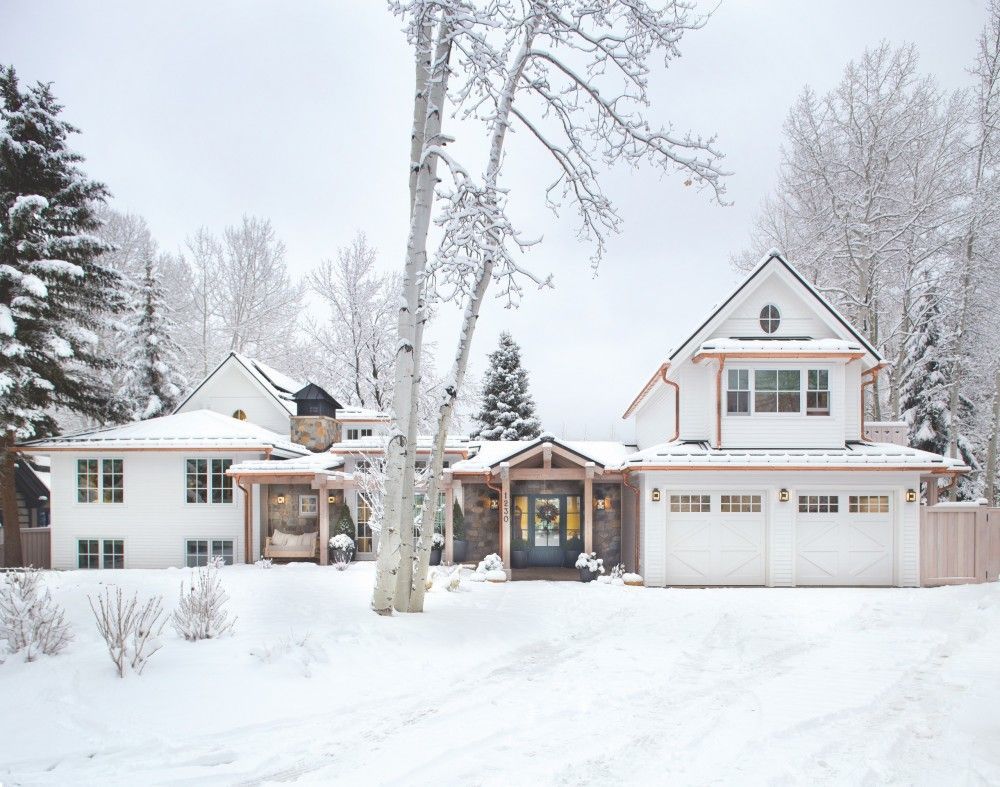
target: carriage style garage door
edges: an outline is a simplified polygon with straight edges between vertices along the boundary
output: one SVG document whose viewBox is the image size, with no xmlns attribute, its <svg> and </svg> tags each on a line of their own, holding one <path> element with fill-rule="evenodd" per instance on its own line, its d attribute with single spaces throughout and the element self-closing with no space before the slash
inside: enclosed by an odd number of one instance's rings
<svg viewBox="0 0 1000 787">
<path fill-rule="evenodd" d="M 711 493 L 668 493 L 667 518 L 667 552 L 666 581 L 668 585 L 763 585 L 765 581 L 765 515 L 763 509 L 764 495 L 755 492 Z"/>
<path fill-rule="evenodd" d="M 875 494 L 802 493 L 798 496 L 796 530 L 796 585 L 885 586 L 893 584 L 893 533 L 890 496 Z"/>
</svg>

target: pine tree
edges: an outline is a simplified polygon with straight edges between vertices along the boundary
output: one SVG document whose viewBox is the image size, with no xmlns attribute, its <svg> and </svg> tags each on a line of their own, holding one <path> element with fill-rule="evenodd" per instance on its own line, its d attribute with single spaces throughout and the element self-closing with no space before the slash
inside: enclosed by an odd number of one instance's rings
<svg viewBox="0 0 1000 787">
<path fill-rule="evenodd" d="M 540 432 L 540 422 L 535 416 L 535 404 L 529 392 L 527 371 L 521 366 L 520 348 L 509 333 L 503 332 L 500 336 L 498 349 L 489 355 L 489 367 L 485 375 L 482 406 L 476 420 L 479 425 L 472 437 L 488 440 L 525 440 L 537 437 Z"/>
<path fill-rule="evenodd" d="M 125 371 L 122 397 L 132 420 L 142 420 L 171 413 L 188 383 L 179 371 L 179 350 L 172 338 L 174 328 L 169 320 L 160 282 L 157 261 L 151 248 L 145 256 L 142 278 L 136 285 L 134 316 L 125 342 L 126 353 L 123 363 Z"/>
<path fill-rule="evenodd" d="M 97 355 L 96 333 L 111 312 L 122 311 L 121 278 L 97 259 L 109 247 L 92 234 L 99 227 L 94 207 L 108 196 L 105 186 L 86 177 L 78 166 L 83 157 L 67 148 L 67 136 L 77 130 L 59 117 L 62 109 L 46 83 L 22 90 L 13 67 L 0 67 L 0 494 L 5 522 L 17 523 L 17 507 L 14 482 L 16 460 L 12 448 L 15 441 L 49 433 L 55 428 L 53 408 L 62 408 L 104 420 L 114 416 L 115 397 L 99 374 L 109 363 Z M 5 561 L 8 566 L 21 564 L 19 528 L 8 526 L 5 541 Z"/>
</svg>

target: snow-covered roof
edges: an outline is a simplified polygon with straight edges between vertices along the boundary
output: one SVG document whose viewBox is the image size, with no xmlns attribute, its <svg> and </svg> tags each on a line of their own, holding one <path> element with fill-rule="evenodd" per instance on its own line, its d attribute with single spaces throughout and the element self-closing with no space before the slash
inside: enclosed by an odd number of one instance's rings
<svg viewBox="0 0 1000 787">
<path fill-rule="evenodd" d="M 177 406 L 173 412 L 178 412 L 197 392 L 210 379 L 227 363 L 234 362 L 244 369 L 273 399 L 291 415 L 296 415 L 295 393 L 305 387 L 306 382 L 297 380 L 257 360 L 236 352 L 230 352 L 223 361 L 192 390 Z"/>
<path fill-rule="evenodd" d="M 210 410 L 203 409 L 159 417 L 127 424 L 31 441 L 22 445 L 30 450 L 75 450 L 154 449 L 166 448 L 256 450 L 269 447 L 288 455 L 301 456 L 309 453 L 305 447 L 290 441 L 286 437 L 249 422 L 225 416 Z"/>
<path fill-rule="evenodd" d="M 475 455 L 452 466 L 453 474 L 476 474 L 486 472 L 502 462 L 511 460 L 546 442 L 566 449 L 578 455 L 585 461 L 591 461 L 607 469 L 618 469 L 624 462 L 631 450 L 628 446 L 616 441 L 591 441 L 559 440 L 547 435 L 532 440 L 516 441 L 483 441 L 478 444 L 478 450 Z"/>
<path fill-rule="evenodd" d="M 284 460 L 250 460 L 234 464 L 229 471 L 229 475 L 256 473 L 274 475 L 286 475 L 316 473 L 335 470 L 344 465 L 344 457 L 335 453 L 323 452 Z"/>
<path fill-rule="evenodd" d="M 387 413 L 380 411 L 371 409 L 356 407 L 345 407 L 337 410 L 336 415 L 337 420 L 342 421 L 387 421 L 391 418 Z"/>
<path fill-rule="evenodd" d="M 638 470 L 646 469 L 729 468 L 737 469 L 756 468 L 808 469 L 815 468 L 831 469 L 864 467 L 869 468 L 879 467 L 906 470 L 964 472 L 970 469 L 960 461 L 905 446 L 888 443 L 848 443 L 843 448 L 827 449 L 717 449 L 704 442 L 680 441 L 656 445 L 628 456 L 626 467 Z"/>
<path fill-rule="evenodd" d="M 715 337 L 703 342 L 694 355 L 711 355 L 727 353 L 749 353 L 779 356 L 783 354 L 793 354 L 832 353 L 857 356 L 864 354 L 864 349 L 859 342 L 854 341 L 826 338 L 818 339 L 802 337 L 796 338 L 752 339 L 721 337 Z"/>
<path fill-rule="evenodd" d="M 385 435 L 373 435 L 356 439 L 342 440 L 330 446 L 329 452 L 341 454 L 380 452 L 384 450 L 387 439 Z M 446 452 L 468 454 L 472 445 L 467 437 L 449 435 L 446 441 Z M 432 450 L 434 439 L 430 436 L 417 436 L 417 452 L 428 452 Z"/>
</svg>

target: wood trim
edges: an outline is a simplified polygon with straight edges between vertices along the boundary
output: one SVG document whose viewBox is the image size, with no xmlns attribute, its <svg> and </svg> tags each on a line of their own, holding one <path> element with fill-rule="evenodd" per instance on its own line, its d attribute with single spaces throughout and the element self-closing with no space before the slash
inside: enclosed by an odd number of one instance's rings
<svg viewBox="0 0 1000 787">
<path fill-rule="evenodd" d="M 621 419 L 626 419 L 631 416 L 655 385 L 658 379 L 666 373 L 671 364 L 664 362 L 654 373 L 636 396 L 623 414 Z"/>
<path fill-rule="evenodd" d="M 680 388 L 679 383 L 668 379 L 666 375 L 669 365 L 665 364 L 661 367 L 660 374 L 661 378 L 664 383 L 674 388 L 675 402 L 675 426 L 674 433 L 669 442 L 674 442 L 679 439 L 680 429 Z"/>
<path fill-rule="evenodd" d="M 248 565 L 252 563 L 252 484 L 248 487 L 243 484 L 240 479 L 236 479 L 236 484 L 240 490 L 244 493 L 244 562 Z"/>
<path fill-rule="evenodd" d="M 509 471 L 510 479 L 515 480 L 584 480 L 586 474 L 584 468 L 577 469 L 571 468 L 556 468 L 547 470 L 543 468 L 525 468 L 527 469 L 513 470 Z"/>
<path fill-rule="evenodd" d="M 453 518 L 454 502 L 454 486 L 451 475 L 446 473 L 444 477 L 445 491 L 445 519 L 444 526 L 445 532 L 444 561 L 447 565 L 453 563 L 453 558 L 454 522 Z"/>
<path fill-rule="evenodd" d="M 594 551 L 593 536 L 593 488 L 594 466 L 592 462 L 587 464 L 584 482 L 584 551 L 589 553 Z"/>
<path fill-rule="evenodd" d="M 628 479 L 629 469 L 622 473 L 622 484 L 633 492 L 636 498 L 636 503 L 634 528 L 634 558 L 633 571 L 640 574 L 640 556 L 641 520 L 642 504 L 641 493 L 638 487 L 630 483 Z M 622 506 L 622 527 L 624 530 L 624 503 Z"/>
<path fill-rule="evenodd" d="M 511 535 L 511 488 L 510 469 L 508 465 L 502 464 L 501 469 L 502 488 L 500 504 L 501 524 L 501 557 L 505 568 L 510 569 Z"/>
<path fill-rule="evenodd" d="M 500 546 L 502 551 L 503 545 L 503 509 L 504 507 L 503 492 L 502 488 L 494 486 L 488 477 L 485 480 L 485 484 L 487 488 L 497 493 L 499 498 L 498 511 L 498 532 L 501 543 Z M 508 567 L 506 563 L 504 567 Z"/>
<path fill-rule="evenodd" d="M 889 364 L 883 361 L 877 364 L 870 369 L 862 371 L 861 377 L 870 376 L 869 381 L 862 380 L 860 388 L 860 439 L 864 441 L 869 441 L 866 431 L 865 402 L 865 391 L 866 387 L 874 384 L 878 373 Z"/>
<path fill-rule="evenodd" d="M 236 479 L 248 480 L 251 483 L 298 483 L 312 485 L 316 477 L 314 474 L 287 474 L 250 472 L 248 473 L 230 473 L 229 475 Z"/>
<path fill-rule="evenodd" d="M 695 355 L 692 360 L 696 363 L 716 357 L 724 357 L 740 359 L 792 360 L 813 359 L 833 359 L 840 358 L 848 360 L 857 360 L 865 357 L 865 353 L 844 351 L 840 352 L 812 352 L 804 351 L 798 352 L 780 353 L 761 351 L 708 350 Z"/>
<path fill-rule="evenodd" d="M 722 382 L 722 375 L 727 357 L 724 353 L 718 356 L 718 366 L 716 376 L 716 449 L 721 449 L 722 443 L 722 390 L 721 386 Z"/>
<path fill-rule="evenodd" d="M 228 446 L 224 445 L 208 447 L 177 447 L 173 446 L 153 447 L 130 447 L 90 446 L 81 444 L 80 446 L 65 447 L 61 446 L 47 447 L 24 446 L 16 447 L 16 451 L 26 453 L 48 454 L 55 452 L 89 453 L 100 452 L 116 453 L 137 452 L 153 452 L 216 453 L 221 452 L 264 453 L 268 459 L 273 450 L 274 446 Z"/>
</svg>

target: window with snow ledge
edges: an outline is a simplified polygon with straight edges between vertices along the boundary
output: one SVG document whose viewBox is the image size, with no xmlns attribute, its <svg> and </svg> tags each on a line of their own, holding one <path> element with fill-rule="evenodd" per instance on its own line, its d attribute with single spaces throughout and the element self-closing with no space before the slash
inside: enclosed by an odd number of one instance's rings
<svg viewBox="0 0 1000 787">
<path fill-rule="evenodd" d="M 233 565 L 233 541 L 228 539 L 187 539 L 185 547 L 185 563 L 187 567 L 200 567 L 207 566 L 210 559 L 221 558 L 225 565 Z"/>
</svg>

